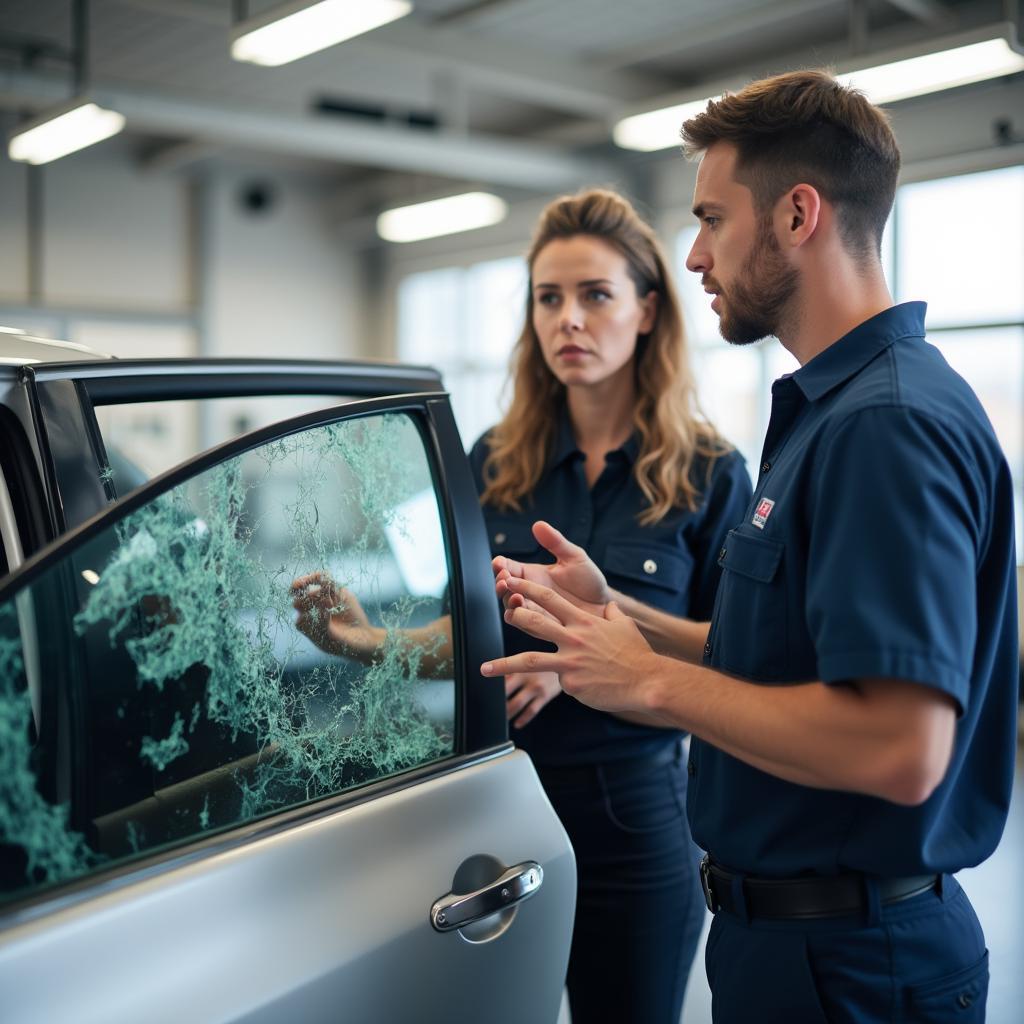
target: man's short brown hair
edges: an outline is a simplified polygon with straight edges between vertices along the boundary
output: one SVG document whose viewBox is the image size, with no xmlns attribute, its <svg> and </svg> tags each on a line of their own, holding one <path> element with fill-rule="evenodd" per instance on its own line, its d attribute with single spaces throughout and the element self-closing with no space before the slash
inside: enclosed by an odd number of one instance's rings
<svg viewBox="0 0 1024 1024">
<path fill-rule="evenodd" d="M 709 103 L 706 110 L 683 123 L 681 133 L 686 154 L 691 158 L 720 141 L 729 142 L 738 149 L 737 179 L 751 190 L 758 212 L 766 213 L 789 188 L 802 182 L 813 186 L 836 210 L 840 234 L 848 250 L 861 259 L 879 255 L 883 230 L 893 204 L 900 165 L 900 152 L 886 114 L 857 91 L 840 84 L 826 71 L 811 70 L 786 73 L 754 82 L 738 92 Z"/>
</svg>

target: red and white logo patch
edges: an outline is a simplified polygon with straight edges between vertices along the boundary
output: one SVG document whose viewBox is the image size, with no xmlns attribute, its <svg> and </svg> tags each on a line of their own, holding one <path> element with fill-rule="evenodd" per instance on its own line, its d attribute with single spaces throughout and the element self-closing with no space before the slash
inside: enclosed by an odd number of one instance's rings
<svg viewBox="0 0 1024 1024">
<path fill-rule="evenodd" d="M 763 529 L 765 524 L 775 505 L 775 501 L 764 497 L 758 504 L 751 522 L 756 528 Z"/>
</svg>

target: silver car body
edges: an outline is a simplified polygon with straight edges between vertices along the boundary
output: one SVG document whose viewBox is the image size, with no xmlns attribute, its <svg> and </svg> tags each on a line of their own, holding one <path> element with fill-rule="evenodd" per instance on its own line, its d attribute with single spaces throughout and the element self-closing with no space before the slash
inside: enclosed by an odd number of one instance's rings
<svg viewBox="0 0 1024 1024">
<path fill-rule="evenodd" d="M 225 459 L 303 431 L 400 414 L 415 420 L 432 463 L 452 574 L 445 593 L 455 625 L 454 713 L 450 749 L 417 763 L 323 792 L 222 825 L 120 850 L 57 879 L 31 878 L 0 902 L 0 1014 L 5 1023 L 346 1021 L 387 1024 L 545 1024 L 558 1016 L 571 936 L 576 884 L 573 852 L 527 757 L 508 743 L 501 683 L 478 676 L 478 662 L 496 653 L 501 631 L 490 581 L 486 539 L 462 448 L 437 375 L 422 368 L 259 362 L 115 362 L 22 339 L 0 350 L 0 424 L 22 451 L 16 472 L 7 449 L 0 469 L 0 535 L 9 572 L 0 582 L 0 605 L 9 609 L 31 700 L 29 728 L 37 740 L 59 731 L 56 762 L 37 784 L 94 845 L 115 834 L 128 810 L 96 815 L 101 800 L 74 777 L 91 737 L 77 736 L 63 716 L 48 721 L 46 694 L 79 684 L 51 678 L 69 658 L 56 638 L 82 636 L 69 622 L 78 597 L 68 593 L 69 623 L 48 619 L 29 595 L 47 578 L 75 566 L 75 557 L 168 494 L 225 465 Z M 126 494 L 113 494 L 94 408 L 102 403 L 250 393 L 374 397 L 262 430 L 216 449 Z M 0 784 L 0 851 L 17 847 L 29 826 Z M 158 788 L 137 807 L 170 806 L 194 779 Z M 114 681 L 130 696 L 145 689 L 141 677 Z M 166 691 L 149 690 L 146 705 L 158 712 Z M 138 769 L 157 778 L 163 763 Z"/>
</svg>

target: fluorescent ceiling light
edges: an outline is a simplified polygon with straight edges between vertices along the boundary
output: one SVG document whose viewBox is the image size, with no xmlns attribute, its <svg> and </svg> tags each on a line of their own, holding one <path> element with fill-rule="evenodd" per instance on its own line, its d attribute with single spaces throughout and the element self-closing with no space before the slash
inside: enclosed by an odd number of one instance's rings
<svg viewBox="0 0 1024 1024">
<path fill-rule="evenodd" d="M 489 193 L 471 192 L 385 211 L 377 218 L 377 232 L 384 240 L 403 243 L 490 226 L 505 219 L 508 209 L 507 202 Z"/>
<path fill-rule="evenodd" d="M 1013 49 L 1008 41 L 1010 29 L 990 26 L 969 35 L 939 41 L 945 47 L 939 51 L 895 60 L 867 68 L 844 71 L 836 76 L 838 81 L 861 90 L 875 104 L 884 104 L 1024 71 L 1024 57 Z M 683 121 L 704 109 L 709 100 L 702 99 L 625 118 L 617 123 L 613 131 L 613 139 L 620 147 L 648 152 L 680 145 L 679 131 Z"/>
<path fill-rule="evenodd" d="M 61 107 L 16 130 L 9 139 L 8 152 L 10 159 L 37 165 L 47 163 L 115 135 L 124 128 L 125 118 L 119 113 L 101 108 L 94 103 L 78 99 L 70 106 Z"/>
<path fill-rule="evenodd" d="M 405 0 L 326 0 L 310 5 L 308 0 L 300 0 L 271 9 L 258 17 L 241 22 L 232 32 L 231 54 L 234 59 L 264 66 L 279 66 L 364 33 L 404 16 L 412 10 L 412 3 Z"/>
<path fill-rule="evenodd" d="M 860 70 L 836 75 L 838 81 L 862 91 L 874 104 L 884 104 L 1015 73 L 1024 70 L 1024 57 L 1012 50 L 1005 38 L 992 39 Z"/>
<path fill-rule="evenodd" d="M 627 117 L 617 123 L 613 130 L 614 141 L 619 147 L 645 152 L 649 152 L 681 145 L 680 130 L 683 122 L 704 110 L 709 102 L 720 97 L 711 97 Z"/>
</svg>

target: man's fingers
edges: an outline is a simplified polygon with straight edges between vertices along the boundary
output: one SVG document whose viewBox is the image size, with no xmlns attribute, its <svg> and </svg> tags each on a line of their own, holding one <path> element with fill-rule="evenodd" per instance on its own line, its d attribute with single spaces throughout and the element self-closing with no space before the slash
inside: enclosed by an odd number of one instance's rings
<svg viewBox="0 0 1024 1024">
<path fill-rule="evenodd" d="M 506 609 L 503 617 L 505 622 L 535 638 L 547 641 L 557 645 L 562 643 L 567 639 L 568 635 L 566 628 L 549 613 L 542 609 L 532 610 L 526 608 Z"/>
<path fill-rule="evenodd" d="M 583 611 L 548 587 L 527 580 L 511 578 L 505 581 L 509 594 L 520 594 L 528 601 L 538 606 L 539 610 L 547 612 L 561 623 L 567 625 L 580 624 L 593 616 Z"/>
<path fill-rule="evenodd" d="M 506 609 L 513 610 L 520 608 L 524 608 L 531 611 L 535 611 L 553 618 L 548 612 L 535 603 L 528 600 L 523 595 L 509 592 L 506 595 L 504 602 Z"/>
<path fill-rule="evenodd" d="M 488 677 L 506 676 L 520 672 L 541 672 L 546 671 L 557 672 L 561 671 L 561 660 L 556 653 L 529 651 L 508 657 L 486 662 L 482 665 L 480 671 L 483 676 Z"/>
<path fill-rule="evenodd" d="M 497 578 L 502 573 L 515 576 L 522 577 L 524 573 L 524 568 L 523 564 L 505 556 L 495 556 L 492 560 L 492 570 Z"/>
</svg>

